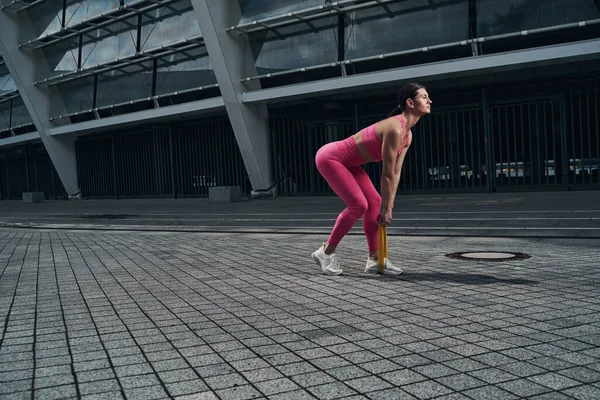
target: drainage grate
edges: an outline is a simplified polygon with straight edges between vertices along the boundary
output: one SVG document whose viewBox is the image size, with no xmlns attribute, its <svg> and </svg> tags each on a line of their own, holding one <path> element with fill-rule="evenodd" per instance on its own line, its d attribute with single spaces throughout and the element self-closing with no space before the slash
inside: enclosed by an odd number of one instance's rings
<svg viewBox="0 0 600 400">
<path fill-rule="evenodd" d="M 477 261 L 505 261 L 522 260 L 530 258 L 531 256 L 527 254 L 515 252 L 505 252 L 483 251 L 468 251 L 466 252 L 458 252 L 447 254 L 446 253 L 446 257 L 462 260 Z"/>
</svg>

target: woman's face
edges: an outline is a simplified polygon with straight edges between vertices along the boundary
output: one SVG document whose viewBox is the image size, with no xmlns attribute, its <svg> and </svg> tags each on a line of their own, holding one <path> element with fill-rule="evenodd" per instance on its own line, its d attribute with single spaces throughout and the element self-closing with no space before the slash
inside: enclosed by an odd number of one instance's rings
<svg viewBox="0 0 600 400">
<path fill-rule="evenodd" d="M 430 114 L 431 110 L 431 106 L 432 102 L 426 90 L 422 88 L 418 90 L 417 95 L 412 99 L 414 112 L 420 115 Z"/>
</svg>

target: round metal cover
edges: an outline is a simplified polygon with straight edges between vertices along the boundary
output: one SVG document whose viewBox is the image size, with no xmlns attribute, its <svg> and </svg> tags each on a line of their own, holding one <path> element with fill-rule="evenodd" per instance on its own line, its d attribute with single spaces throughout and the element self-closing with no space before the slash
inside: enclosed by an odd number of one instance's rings
<svg viewBox="0 0 600 400">
<path fill-rule="evenodd" d="M 523 253 L 513 252 L 505 252 L 483 251 L 468 251 L 466 252 L 458 252 L 454 253 L 446 254 L 447 257 L 455 259 L 477 261 L 504 261 L 521 260 L 529 258 L 531 256 Z"/>
</svg>

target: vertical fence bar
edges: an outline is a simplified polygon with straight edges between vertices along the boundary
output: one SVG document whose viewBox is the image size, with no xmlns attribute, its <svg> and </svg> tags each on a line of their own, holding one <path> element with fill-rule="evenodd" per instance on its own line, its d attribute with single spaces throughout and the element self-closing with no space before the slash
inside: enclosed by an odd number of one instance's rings
<svg viewBox="0 0 600 400">
<path fill-rule="evenodd" d="M 549 158 L 548 155 L 548 134 L 547 111 L 547 105 L 542 103 L 541 107 L 543 111 L 543 122 L 544 144 L 544 159 L 543 164 L 547 163 Z M 539 171 L 542 164 L 538 163 L 535 171 Z M 546 178 L 546 184 L 549 184 L 548 174 L 544 174 Z M 539 180 L 543 179 L 540 175 Z"/>
<path fill-rule="evenodd" d="M 114 194 L 117 200 L 118 198 L 119 200 L 119 184 L 118 175 L 119 177 L 118 170 L 115 152 L 115 137 L 111 135 L 110 139 L 111 149 L 111 161 L 113 169 L 113 176 Z"/>
<path fill-rule="evenodd" d="M 492 146 L 492 141 L 490 129 L 490 112 L 488 100 L 488 96 L 487 89 L 484 88 L 482 91 L 483 125 L 484 131 L 484 141 L 486 157 L 486 176 L 487 174 L 486 184 L 487 194 L 491 193 L 493 189 L 494 175 L 492 170 L 492 166 L 494 162 L 492 154 L 493 151 Z"/>
<path fill-rule="evenodd" d="M 176 199 L 177 197 L 176 173 L 175 168 L 175 157 L 173 139 L 173 129 L 170 124 L 168 128 L 169 148 L 169 160 L 171 176 L 171 190 L 173 198 Z"/>
</svg>

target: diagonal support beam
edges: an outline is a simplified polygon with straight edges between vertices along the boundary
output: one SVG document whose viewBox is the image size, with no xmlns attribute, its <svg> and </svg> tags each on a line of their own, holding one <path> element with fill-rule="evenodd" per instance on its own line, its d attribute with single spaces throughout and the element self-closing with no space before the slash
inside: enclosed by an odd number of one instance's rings
<svg viewBox="0 0 600 400">
<path fill-rule="evenodd" d="M 224 103 L 253 188 L 255 192 L 266 192 L 271 190 L 273 180 L 268 123 L 268 112 L 265 104 L 244 104 L 241 99 L 244 89 L 240 80 L 249 73 L 256 73 L 255 62 L 247 38 L 241 35 L 232 35 L 227 32 L 227 28 L 239 22 L 241 15 L 238 0 L 191 0 L 219 86 Z M 252 85 L 259 85 L 257 81 Z M 255 86 L 256 90 L 261 86 Z"/>
<path fill-rule="evenodd" d="M 35 86 L 36 75 L 50 76 L 50 69 L 44 56 L 36 53 L 28 53 L 18 48 L 19 40 L 19 31 L 31 29 L 31 23 L 25 13 L 8 13 L 0 10 L 0 51 L 24 103 L 69 197 L 78 197 L 80 190 L 78 185 L 74 137 L 62 138 L 52 137 L 50 133 L 52 125 L 50 121 L 51 107 L 61 106 L 62 100 L 55 88 L 42 89 Z"/>
</svg>

